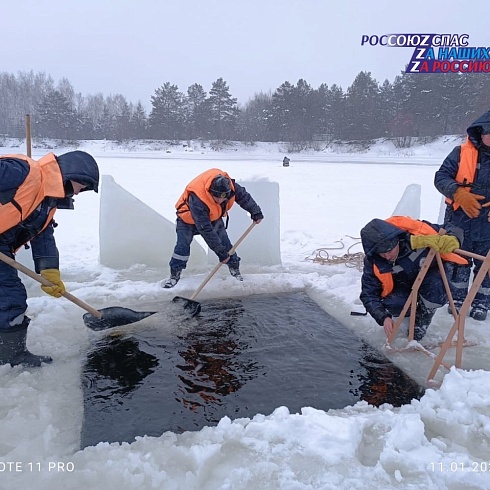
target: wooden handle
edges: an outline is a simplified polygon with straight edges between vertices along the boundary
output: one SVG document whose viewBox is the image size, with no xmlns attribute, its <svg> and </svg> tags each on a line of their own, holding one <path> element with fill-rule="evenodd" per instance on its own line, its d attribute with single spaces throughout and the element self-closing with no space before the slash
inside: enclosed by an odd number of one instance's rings
<svg viewBox="0 0 490 490">
<path fill-rule="evenodd" d="M 32 157 L 32 152 L 31 147 L 32 149 L 31 138 L 31 124 L 30 115 L 28 114 L 27 113 L 25 122 L 26 124 L 26 153 L 28 157 Z"/>
<path fill-rule="evenodd" d="M 218 271 L 222 264 L 220 261 L 209 274 L 194 293 L 190 299 L 194 300 L 199 293 L 214 275 Z M 247 229 L 237 241 L 233 247 L 229 250 L 228 255 L 232 255 L 240 244 L 251 231 L 257 223 L 254 221 Z"/>
<path fill-rule="evenodd" d="M 0 260 L 18 270 L 45 286 L 55 286 L 52 283 L 40 275 L 37 274 L 33 271 L 16 261 L 4 254 L 0 252 Z M 64 297 L 78 306 L 85 310 L 96 318 L 101 319 L 103 315 L 97 310 L 71 294 L 66 292 L 62 295 Z"/>
<path fill-rule="evenodd" d="M 460 249 L 455 249 L 454 252 L 467 257 L 475 258 L 482 261 L 485 260 L 485 256 L 483 256 L 470 252 Z"/>
</svg>

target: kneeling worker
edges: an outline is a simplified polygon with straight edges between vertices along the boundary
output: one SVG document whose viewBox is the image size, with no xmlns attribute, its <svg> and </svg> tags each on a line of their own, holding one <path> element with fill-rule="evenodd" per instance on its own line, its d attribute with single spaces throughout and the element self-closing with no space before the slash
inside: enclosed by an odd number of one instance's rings
<svg viewBox="0 0 490 490">
<path fill-rule="evenodd" d="M 429 252 L 429 246 L 441 253 L 442 260 L 463 264 L 467 262 L 464 258 L 452 252 L 459 247 L 463 239 L 462 229 L 448 226 L 446 235 L 437 235 L 440 226 L 406 217 L 394 216 L 386 220 L 373 219 L 361 231 L 361 239 L 365 254 L 363 271 L 361 281 L 361 291 L 360 298 L 367 311 L 379 325 L 383 326 L 387 337 L 391 335 L 395 324 L 393 317 L 399 316 L 410 294 L 415 280 Z M 424 337 L 436 310 L 447 303 L 447 296 L 442 278 L 436 260 L 431 263 L 418 291 L 414 335 L 414 340 L 419 341 Z"/>
</svg>

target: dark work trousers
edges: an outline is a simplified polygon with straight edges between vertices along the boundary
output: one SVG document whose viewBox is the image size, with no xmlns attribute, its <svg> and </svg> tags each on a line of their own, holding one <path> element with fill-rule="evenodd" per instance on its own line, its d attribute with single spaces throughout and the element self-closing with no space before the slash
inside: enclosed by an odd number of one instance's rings
<svg viewBox="0 0 490 490">
<path fill-rule="evenodd" d="M 180 271 L 186 268 L 190 255 L 190 249 L 192 240 L 195 235 L 199 235 L 197 228 L 194 224 L 188 224 L 178 218 L 176 221 L 176 226 L 177 242 L 173 254 L 169 263 L 171 269 L 174 270 Z M 218 219 L 213 225 L 222 245 L 228 250 L 233 248 L 228 236 L 222 219 Z M 235 252 L 227 263 L 228 266 L 235 267 L 239 265 L 240 259 Z"/>
<path fill-rule="evenodd" d="M 27 307 L 27 295 L 25 287 L 19 278 L 17 270 L 5 263 L 0 261 L 0 329 L 6 329 L 11 328 L 10 322 L 26 311 Z M 7 246 L 0 246 L 0 252 L 1 252 L 13 259 L 14 256 Z"/>
<path fill-rule="evenodd" d="M 473 270 L 473 279 L 477 275 L 482 265 L 482 261 L 465 257 L 468 261 L 468 265 L 461 265 L 450 263 L 448 270 L 448 275 L 453 291 L 454 301 L 460 304 L 462 304 L 468 292 L 471 274 Z M 486 274 L 472 303 L 472 305 L 486 310 L 490 309 L 490 279 L 488 274 Z M 490 240 L 473 241 L 466 233 L 462 249 L 485 257 L 490 249 Z"/>
</svg>

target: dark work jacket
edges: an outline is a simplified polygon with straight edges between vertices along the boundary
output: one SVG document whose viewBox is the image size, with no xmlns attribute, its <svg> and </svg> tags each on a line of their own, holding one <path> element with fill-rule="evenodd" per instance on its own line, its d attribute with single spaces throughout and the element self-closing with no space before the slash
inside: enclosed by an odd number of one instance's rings
<svg viewBox="0 0 490 490">
<path fill-rule="evenodd" d="M 214 228 L 214 226 L 218 220 L 211 221 L 209 215 L 209 209 L 207 205 L 193 193 L 189 193 L 188 206 L 198 232 L 203 238 L 211 250 L 220 258 L 226 258 L 228 251 L 221 242 L 219 237 Z M 261 209 L 248 192 L 245 187 L 241 186 L 233 180 L 235 190 L 232 194 L 237 204 L 252 215 L 261 212 Z M 221 205 L 226 207 L 226 201 Z"/>
<path fill-rule="evenodd" d="M 59 256 L 54 237 L 53 221 L 41 232 L 46 223 L 50 211 L 56 207 L 57 199 L 46 197 L 34 212 L 17 225 L 7 230 L 0 235 L 0 247 L 13 253 L 21 246 L 30 241 L 36 272 L 49 268 L 59 268 Z M 18 158 L 0 158 L 0 192 L 16 189 L 23 183 L 29 172 L 29 165 L 24 161 Z"/>
<path fill-rule="evenodd" d="M 482 144 L 480 132 L 481 124 L 490 124 L 490 110 L 472 123 L 467 130 L 468 138 L 478 150 L 478 162 L 474 182 L 471 187 L 471 193 L 483 195 L 487 198 L 480 203 L 490 202 L 490 148 Z M 481 241 L 490 239 L 490 224 L 488 220 L 488 208 L 483 209 L 477 218 L 469 218 L 461 208 L 454 210 L 451 205 L 447 205 L 444 223 L 451 223 L 464 230 L 466 236 L 471 237 L 471 241 Z M 435 175 L 434 182 L 436 188 L 445 196 L 452 199 L 460 184 L 455 180 L 459 167 L 461 146 L 456 146 L 446 158 Z"/>
<path fill-rule="evenodd" d="M 51 268 L 59 268 L 59 255 L 54 236 L 54 219 L 45 228 L 50 212 L 54 209 L 73 209 L 73 202 L 71 197 L 56 198 L 47 196 L 43 200 L 40 205 L 20 222 L 20 213 L 18 224 L 0 234 L 0 249 L 12 252 L 30 241 L 36 272 Z M 87 190 L 97 191 L 99 176 L 97 164 L 89 154 L 81 151 L 74 151 L 55 157 L 60 169 L 63 186 L 71 179 L 87 185 Z M 20 156 L 12 156 L 0 157 L 0 196 L 13 196 L 15 192 L 23 183 L 30 171 L 29 164 Z"/>
</svg>

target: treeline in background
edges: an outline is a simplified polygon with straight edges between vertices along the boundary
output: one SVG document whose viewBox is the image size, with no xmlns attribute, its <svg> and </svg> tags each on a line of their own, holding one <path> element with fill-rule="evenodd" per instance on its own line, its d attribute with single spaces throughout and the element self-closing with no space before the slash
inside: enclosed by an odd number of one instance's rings
<svg viewBox="0 0 490 490">
<path fill-rule="evenodd" d="M 364 142 L 379 138 L 391 138 L 398 147 L 409 147 L 413 138 L 432 138 L 447 134 L 463 134 L 469 123 L 490 108 L 490 77 L 480 74 L 402 74 L 390 82 L 386 79 L 381 85 L 367 72 L 361 71 L 345 92 L 340 86 L 323 84 L 315 89 L 301 78 L 296 84 L 286 81 L 271 93 L 258 93 L 241 106 L 233 96 L 225 80 L 218 78 L 207 91 L 196 82 L 184 92 L 170 82 L 163 83 L 150 98 L 151 109 L 148 115 L 141 101 L 134 104 L 120 94 L 105 96 L 101 93 L 90 95 L 77 94 L 67 78 L 56 83 L 47 73 L 30 71 L 13 74 L 0 72 L 0 137 L 25 137 L 24 115 L 31 114 L 33 139 L 49 138 L 65 140 L 102 139 L 122 141 L 140 139 L 175 140 L 203 140 L 257 142 L 289 142 L 292 150 L 311 146 L 312 142 L 328 143 L 335 140 Z"/>
</svg>

